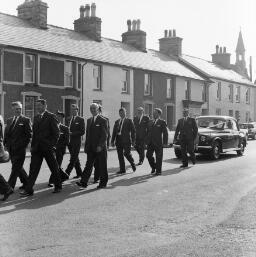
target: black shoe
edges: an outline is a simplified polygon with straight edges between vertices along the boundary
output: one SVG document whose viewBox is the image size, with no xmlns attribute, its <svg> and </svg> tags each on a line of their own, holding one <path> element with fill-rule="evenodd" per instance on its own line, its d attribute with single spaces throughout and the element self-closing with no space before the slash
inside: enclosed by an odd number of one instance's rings
<svg viewBox="0 0 256 257">
<path fill-rule="evenodd" d="M 62 190 L 62 188 L 55 188 L 53 192 L 51 193 L 60 193 Z"/>
<path fill-rule="evenodd" d="M 116 172 L 116 174 L 125 174 L 127 172 L 125 171 L 120 171 Z"/>
<path fill-rule="evenodd" d="M 139 161 L 137 165 L 138 165 L 138 166 L 143 164 L 143 161 Z"/>
<path fill-rule="evenodd" d="M 77 179 L 81 177 L 81 175 L 77 175 L 72 178 Z"/>
<path fill-rule="evenodd" d="M 153 174 L 157 171 L 154 169 L 153 169 L 151 170 L 151 174 Z"/>
<path fill-rule="evenodd" d="M 134 163 L 132 164 L 131 165 L 131 166 L 134 173 L 136 171 L 136 167 Z"/>
<path fill-rule="evenodd" d="M 35 193 L 33 191 L 27 192 L 29 191 L 22 191 L 24 192 L 20 192 L 20 196 L 22 197 L 31 196 Z"/>
<path fill-rule="evenodd" d="M 197 164 L 195 163 L 197 162 L 193 159 L 194 160 L 191 160 L 193 165 Z"/>
<path fill-rule="evenodd" d="M 106 188 L 106 185 L 99 185 L 98 184 L 97 189 L 101 189 Z"/>
<path fill-rule="evenodd" d="M 24 190 L 25 188 L 25 186 L 23 185 L 19 187 L 20 190 Z"/>
<path fill-rule="evenodd" d="M 158 176 L 162 175 L 162 173 L 161 172 L 157 172 L 153 175 Z"/>
<path fill-rule="evenodd" d="M 62 182 L 63 182 L 69 179 L 69 175 L 63 171 L 61 174 L 61 178 Z"/>
<path fill-rule="evenodd" d="M 79 187 L 86 188 L 87 188 L 87 184 L 84 184 L 80 182 L 76 182 L 76 183 Z"/>
<path fill-rule="evenodd" d="M 53 184 L 49 183 L 48 184 L 47 186 L 49 187 L 53 187 Z"/>
<path fill-rule="evenodd" d="M 13 192 L 14 192 L 12 188 L 11 188 L 4 194 L 4 198 L 3 196 L 2 201 L 6 201 L 11 194 L 13 194 Z"/>
<path fill-rule="evenodd" d="M 100 181 L 98 180 L 94 180 L 93 183 L 94 184 L 98 183 Z"/>
<path fill-rule="evenodd" d="M 187 165 L 183 164 L 179 167 L 181 168 L 185 168 L 189 166 Z"/>
</svg>

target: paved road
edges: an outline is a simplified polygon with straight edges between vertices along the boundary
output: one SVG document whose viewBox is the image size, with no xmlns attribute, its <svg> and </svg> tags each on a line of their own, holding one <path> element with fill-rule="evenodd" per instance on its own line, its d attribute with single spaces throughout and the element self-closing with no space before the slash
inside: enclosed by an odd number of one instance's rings
<svg viewBox="0 0 256 257">
<path fill-rule="evenodd" d="M 223 156 L 219 161 L 212 161 L 205 157 L 198 156 L 197 164 L 186 169 L 178 168 L 180 164 L 174 157 L 173 149 L 166 149 L 164 153 L 163 173 L 162 177 L 153 177 L 149 175 L 150 170 L 147 163 L 139 166 L 136 172 L 132 173 L 130 168 L 127 175 L 119 176 L 115 175 L 118 165 L 115 151 L 109 152 L 109 166 L 110 176 L 109 187 L 104 190 L 95 190 L 96 185 L 90 185 L 87 189 L 81 190 L 74 184 L 76 180 L 69 180 L 65 185 L 62 194 L 51 194 L 52 189 L 46 188 L 49 171 L 45 164 L 38 178 L 35 195 L 30 198 L 19 198 L 18 193 L 11 196 L 9 201 L 0 205 L 0 256 L 7 257 L 11 256 L 28 257 L 98 257 L 149 257 L 192 256 L 209 257 L 213 256 L 256 257 L 256 172 L 255 167 L 256 141 L 250 141 L 244 157 L 237 157 L 235 153 Z M 3 164 L 0 169 L 4 176 L 8 175 L 10 164 Z M 81 154 L 82 162 L 85 163 L 85 155 Z M 26 159 L 26 169 L 30 160 Z M 68 154 L 65 159 L 65 164 L 68 158 Z"/>
</svg>

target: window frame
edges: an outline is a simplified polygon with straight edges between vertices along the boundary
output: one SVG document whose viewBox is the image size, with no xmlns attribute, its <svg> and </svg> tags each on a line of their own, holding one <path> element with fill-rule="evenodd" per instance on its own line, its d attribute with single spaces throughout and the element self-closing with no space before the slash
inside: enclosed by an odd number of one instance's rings
<svg viewBox="0 0 256 257">
<path fill-rule="evenodd" d="M 35 83 L 36 81 L 36 55 L 34 54 L 29 53 L 25 53 L 24 56 L 24 83 Z M 26 78 L 26 73 L 27 75 L 26 71 L 29 69 L 26 67 L 26 57 L 29 56 L 33 56 L 34 58 L 34 64 L 33 66 L 35 67 L 32 67 L 33 80 L 31 81 L 27 81 Z"/>
<path fill-rule="evenodd" d="M 185 80 L 185 100 L 191 100 L 191 80 Z"/>
<path fill-rule="evenodd" d="M 246 104 L 250 104 L 250 100 L 251 96 L 250 98 L 251 92 L 249 91 L 251 91 L 249 87 L 248 89 L 247 87 L 245 96 Z M 247 97 L 247 93 L 248 95 L 248 100 Z"/>
<path fill-rule="evenodd" d="M 222 92 L 221 87 L 222 83 L 220 82 L 218 82 L 217 87 L 217 95 L 216 96 L 218 101 L 221 101 L 222 96 L 221 92 L 222 94 L 221 90 Z"/>
<path fill-rule="evenodd" d="M 98 91 L 102 91 L 102 65 L 98 64 L 93 64 L 93 78 L 95 83 L 94 84 L 93 90 Z M 95 68 L 96 67 L 97 67 L 97 72 L 98 74 L 97 79 L 94 74 Z"/>
<path fill-rule="evenodd" d="M 235 98 L 236 102 L 236 103 L 240 103 L 241 93 L 241 86 L 236 86 Z"/>
<path fill-rule="evenodd" d="M 122 69 L 122 72 L 125 72 L 125 76 L 126 78 L 125 82 L 122 78 L 122 84 L 121 93 L 127 94 L 129 93 L 130 81 L 129 76 L 130 78 L 130 71 L 127 69 Z M 124 83 L 126 83 L 126 90 L 122 90 L 124 89 L 123 85 L 124 87 Z"/>
<path fill-rule="evenodd" d="M 144 96 L 153 96 L 153 84 L 152 73 L 144 73 Z M 145 78 L 147 74 L 148 78 L 148 88 L 149 92 L 147 92 L 145 91 L 146 87 L 146 82 Z"/>
<path fill-rule="evenodd" d="M 234 85 L 233 84 L 229 84 L 229 101 L 233 103 L 234 99 Z"/>
<path fill-rule="evenodd" d="M 75 65 L 76 65 L 75 61 L 67 60 L 65 60 L 64 65 L 64 87 L 67 88 L 74 88 L 75 86 L 75 76 L 76 78 Z M 67 74 L 68 72 L 66 71 L 67 63 L 71 63 L 72 64 L 71 69 L 71 73 Z M 70 82 L 71 81 L 72 82 L 71 85 L 67 85 L 67 81 L 66 77 L 68 74 L 71 78 Z"/>
</svg>

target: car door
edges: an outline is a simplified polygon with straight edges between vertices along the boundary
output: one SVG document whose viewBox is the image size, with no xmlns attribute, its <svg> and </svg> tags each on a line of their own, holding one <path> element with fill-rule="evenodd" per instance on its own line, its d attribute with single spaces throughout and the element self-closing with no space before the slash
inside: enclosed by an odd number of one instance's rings
<svg viewBox="0 0 256 257">
<path fill-rule="evenodd" d="M 224 127 L 222 138 L 222 146 L 224 152 L 226 148 L 227 149 L 233 148 L 234 143 L 233 140 L 233 124 L 230 119 L 226 120 Z"/>
<path fill-rule="evenodd" d="M 239 144 L 240 137 L 239 133 L 239 129 L 236 121 L 235 120 L 231 120 L 233 127 L 232 136 L 233 134 L 232 143 L 232 144 L 231 148 L 238 148 Z"/>
</svg>

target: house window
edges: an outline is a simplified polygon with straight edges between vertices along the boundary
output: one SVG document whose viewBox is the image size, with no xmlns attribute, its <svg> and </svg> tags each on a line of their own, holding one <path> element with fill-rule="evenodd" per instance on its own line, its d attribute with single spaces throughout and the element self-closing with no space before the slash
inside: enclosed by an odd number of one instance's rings
<svg viewBox="0 0 256 257">
<path fill-rule="evenodd" d="M 122 72 L 122 93 L 129 93 L 129 71 L 125 69 L 123 69 Z"/>
<path fill-rule="evenodd" d="M 217 89 L 217 100 L 219 100 L 220 102 L 221 98 L 221 82 L 218 82 Z"/>
<path fill-rule="evenodd" d="M 251 118 L 250 120 L 250 112 L 246 112 L 246 122 L 250 122 Z"/>
<path fill-rule="evenodd" d="M 173 99 L 173 79 L 167 79 L 167 98 L 172 99 Z"/>
<path fill-rule="evenodd" d="M 250 104 L 250 88 L 247 88 L 246 93 L 246 104 Z"/>
<path fill-rule="evenodd" d="M 233 102 L 233 86 L 231 83 L 229 86 L 229 101 L 232 102 Z"/>
<path fill-rule="evenodd" d="M 233 117 L 233 110 L 229 110 L 229 116 Z"/>
<path fill-rule="evenodd" d="M 72 87 L 73 89 L 74 83 L 74 62 L 70 61 L 66 61 L 65 64 L 65 87 Z"/>
<path fill-rule="evenodd" d="M 30 54 L 26 54 L 25 57 L 25 82 L 30 83 L 34 83 L 35 81 L 35 56 Z"/>
<path fill-rule="evenodd" d="M 93 100 L 93 104 L 94 103 L 98 104 L 102 106 L 102 100 Z"/>
<path fill-rule="evenodd" d="M 189 80 L 186 80 L 185 83 L 185 98 L 186 100 L 190 100 L 191 98 L 191 85 L 190 87 L 191 84 Z"/>
<path fill-rule="evenodd" d="M 151 74 L 147 74 L 147 72 L 144 76 L 144 94 L 145 96 L 148 95 L 152 96 L 153 94 L 152 78 L 152 75 Z"/>
<path fill-rule="evenodd" d="M 39 97 L 38 96 L 34 96 L 26 95 L 25 98 L 24 112 L 25 116 L 29 117 L 32 120 L 36 113 L 36 101 Z"/>
<path fill-rule="evenodd" d="M 83 68 L 81 64 L 78 64 L 78 79 L 77 88 L 80 90 L 82 86 L 82 80 L 83 76 L 82 71 L 83 73 Z"/>
<path fill-rule="evenodd" d="M 240 86 L 237 86 L 236 89 L 235 96 L 236 102 L 240 102 Z"/>
<path fill-rule="evenodd" d="M 235 117 L 237 120 L 238 122 L 240 118 L 240 112 L 239 111 L 235 111 Z"/>
<path fill-rule="evenodd" d="M 94 65 L 93 70 L 94 85 L 94 89 L 97 90 L 102 90 L 102 81 L 101 77 L 102 71 L 102 67 L 99 65 Z"/>
<path fill-rule="evenodd" d="M 202 87 L 202 100 L 203 102 L 207 102 L 207 84 L 203 84 Z"/>
<path fill-rule="evenodd" d="M 218 108 L 216 110 L 216 115 L 221 115 L 221 110 L 222 109 Z"/>
<path fill-rule="evenodd" d="M 147 103 L 144 104 L 145 115 L 148 115 L 151 119 L 153 116 L 153 104 Z"/>
</svg>

